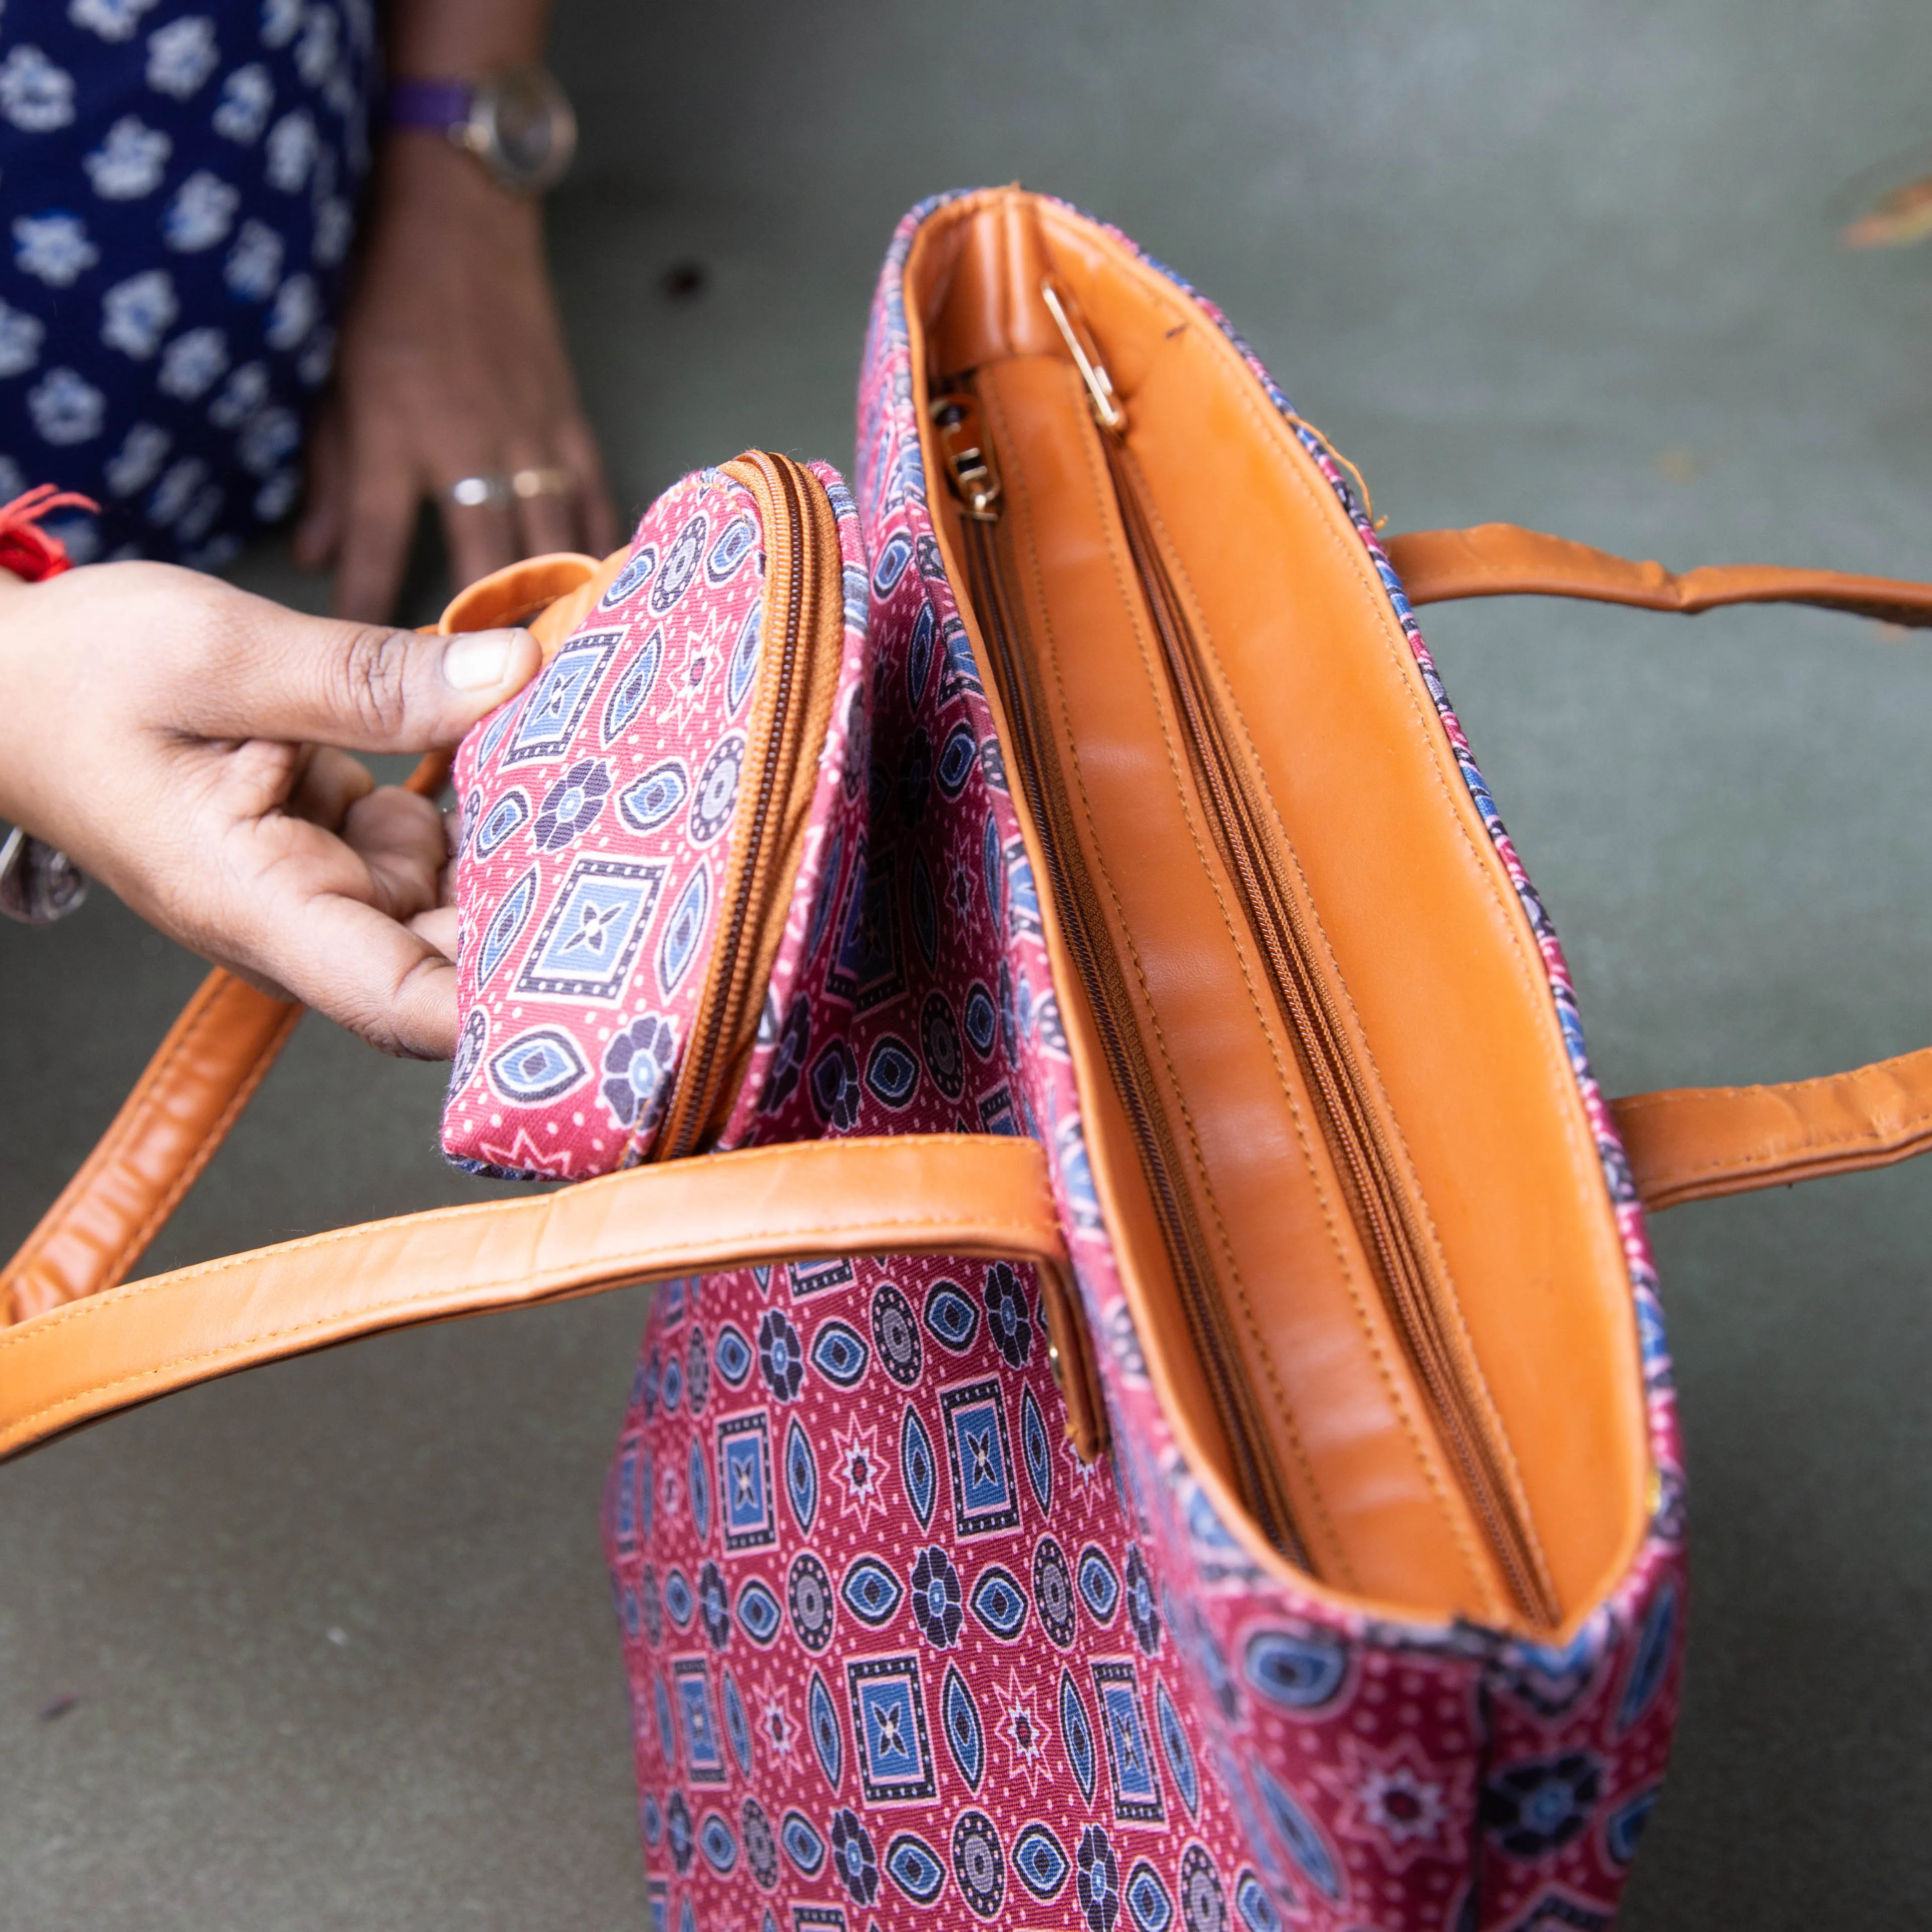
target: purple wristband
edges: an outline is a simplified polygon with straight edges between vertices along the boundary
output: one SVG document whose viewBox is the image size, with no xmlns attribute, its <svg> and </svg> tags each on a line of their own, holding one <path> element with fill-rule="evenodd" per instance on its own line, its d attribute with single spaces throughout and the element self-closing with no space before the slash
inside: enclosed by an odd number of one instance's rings
<svg viewBox="0 0 1932 1932">
<path fill-rule="evenodd" d="M 385 110 L 386 123 L 389 127 L 430 130 L 446 134 L 467 122 L 476 90 L 473 84 L 460 80 L 404 80 L 393 82 L 388 89 Z"/>
</svg>

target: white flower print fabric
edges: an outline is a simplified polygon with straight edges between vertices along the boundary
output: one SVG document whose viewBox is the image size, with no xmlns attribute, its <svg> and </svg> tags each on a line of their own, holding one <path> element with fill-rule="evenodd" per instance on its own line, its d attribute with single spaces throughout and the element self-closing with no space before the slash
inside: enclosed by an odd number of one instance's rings
<svg viewBox="0 0 1932 1932">
<path fill-rule="evenodd" d="M 82 492 L 102 505 L 98 518 L 70 512 L 52 526 L 77 561 L 137 554 L 214 568 L 295 504 L 306 413 L 332 367 L 344 268 L 369 160 L 375 16 L 368 0 L 47 0 L 0 12 L 0 474 Z"/>
</svg>

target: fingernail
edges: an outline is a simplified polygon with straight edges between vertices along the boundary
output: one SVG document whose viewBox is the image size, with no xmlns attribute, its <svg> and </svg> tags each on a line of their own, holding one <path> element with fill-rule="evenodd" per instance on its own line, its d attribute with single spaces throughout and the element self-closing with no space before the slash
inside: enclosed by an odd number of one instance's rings
<svg viewBox="0 0 1932 1932">
<path fill-rule="evenodd" d="M 446 682 L 457 689 L 470 692 L 494 687 L 504 682 L 516 640 L 521 633 L 516 628 L 502 628 L 458 635 L 447 645 L 442 657 L 442 668 Z"/>
</svg>

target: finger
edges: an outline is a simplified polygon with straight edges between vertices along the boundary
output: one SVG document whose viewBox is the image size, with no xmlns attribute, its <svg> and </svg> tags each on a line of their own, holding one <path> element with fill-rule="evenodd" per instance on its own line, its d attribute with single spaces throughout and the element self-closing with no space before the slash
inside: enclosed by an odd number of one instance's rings
<svg viewBox="0 0 1932 1932">
<path fill-rule="evenodd" d="M 446 636 L 304 616 L 260 598 L 226 593 L 198 640 L 202 658 L 194 679 L 180 682 L 170 728 L 211 739 L 321 743 L 362 752 L 412 752 L 454 745 L 478 719 L 522 687 L 540 665 L 541 650 L 527 630 L 504 628 Z"/>
<path fill-rule="evenodd" d="M 574 508 L 574 476 L 548 458 L 532 454 L 518 460 L 518 471 L 559 473 L 568 485 L 565 490 L 546 490 L 535 496 L 520 498 L 517 508 L 522 555 L 534 556 L 578 548 L 578 523 Z"/>
<path fill-rule="evenodd" d="M 387 620 L 394 607 L 414 531 L 419 490 L 414 468 L 401 446 L 384 436 L 372 442 L 359 440 L 352 445 L 332 607 L 337 616 L 379 622 Z"/>
<path fill-rule="evenodd" d="M 265 992 L 311 1006 L 386 1052 L 422 1058 L 447 1058 L 454 1048 L 457 1020 L 456 972 L 439 946 L 368 901 L 374 889 L 364 861 L 334 838 L 304 824 L 284 820 L 262 821 L 244 841 L 241 854 L 218 855 L 205 869 L 212 894 L 193 904 L 136 905 L 160 928 Z"/>
<path fill-rule="evenodd" d="M 367 767 L 350 754 L 330 746 L 310 746 L 284 808 L 289 813 L 332 832 L 338 830 L 351 806 L 375 790 L 375 779 Z"/>
<path fill-rule="evenodd" d="M 446 862 L 440 816 L 431 802 L 393 786 L 375 791 L 351 807 L 341 830 L 342 842 L 362 860 L 368 872 L 370 903 L 392 918 L 404 921 L 438 904 L 441 876 Z"/>
<path fill-rule="evenodd" d="M 419 914 L 408 922 L 409 929 L 454 962 L 456 958 L 460 936 L 460 914 L 454 907 L 440 907 Z"/>
<path fill-rule="evenodd" d="M 344 425 L 339 401 L 332 394 L 319 409 L 309 434 L 303 508 L 292 536 L 292 548 L 297 563 L 306 569 L 321 569 L 334 559 L 342 542 L 349 470 Z"/>
<path fill-rule="evenodd" d="M 590 554 L 602 557 L 616 548 L 622 540 L 620 528 L 597 442 L 580 416 L 573 413 L 557 432 L 556 446 L 560 463 L 575 478 L 577 516 L 584 548 Z"/>
<path fill-rule="evenodd" d="M 439 948 L 374 908 L 350 898 L 324 894 L 308 902 L 300 917 L 265 942 L 254 969 L 288 987 L 296 998 L 386 1052 L 421 1058 L 449 1058 L 454 1049 L 458 1024 L 457 970 Z"/>
<path fill-rule="evenodd" d="M 522 553 L 518 548 L 514 517 L 509 506 L 498 504 L 460 505 L 449 502 L 445 496 L 440 508 L 453 587 L 459 590 L 494 571 L 518 560 Z"/>
</svg>

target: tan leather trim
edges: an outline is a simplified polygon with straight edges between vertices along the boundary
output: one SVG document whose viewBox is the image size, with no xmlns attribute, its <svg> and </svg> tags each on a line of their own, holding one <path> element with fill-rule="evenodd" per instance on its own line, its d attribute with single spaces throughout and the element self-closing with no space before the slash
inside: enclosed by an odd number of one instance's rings
<svg viewBox="0 0 1932 1932">
<path fill-rule="evenodd" d="M 651 1160 L 680 1159 L 713 1148 L 728 1121 L 755 1047 L 760 1019 L 801 862 L 844 647 L 842 569 L 836 514 L 823 483 L 790 458 L 754 450 L 722 467 L 759 504 L 766 570 L 759 668 L 745 728 L 745 752 L 725 868 L 715 889 L 718 918 L 703 992 L 689 1030 L 677 1085 L 657 1131 Z"/>
<path fill-rule="evenodd" d="M 1422 531 L 1384 538 L 1384 548 L 1412 604 L 1514 594 L 1571 597 L 1687 615 L 1743 604 L 1792 603 L 1838 610 L 1909 627 L 1932 627 L 1932 584 L 1834 572 L 1751 564 L 1702 567 L 1677 574 L 1654 561 L 1636 562 L 1579 543 L 1507 524 L 1490 524 L 1466 529 Z"/>
<path fill-rule="evenodd" d="M 1067 1299 L 1066 1257 L 1041 1148 L 1032 1141 L 991 1135 L 808 1142 L 640 1168 L 546 1194 L 454 1208 L 338 1231 L 124 1285 L 0 1331 L 0 1456 L 14 1454 L 80 1424 L 214 1376 L 385 1330 L 573 1297 L 652 1279 L 836 1253 L 886 1256 L 927 1252 L 1022 1258 L 1038 1266 L 1049 1294 Z M 1090 1389 L 1068 1375 L 1069 1427 L 1090 1459 L 1100 1445 L 1100 1413 Z"/>
<path fill-rule="evenodd" d="M 923 225 L 909 253 L 904 287 L 926 475 L 945 475 L 925 413 L 937 381 L 1060 351 L 1011 285 L 1042 260 L 1086 317 L 1128 411 L 1128 440 L 1269 783 L 1286 845 L 1296 855 L 1338 989 L 1388 1112 L 1458 1302 L 1445 1316 L 1477 1365 L 1507 1436 L 1566 1628 L 1621 1575 L 1642 1537 L 1650 1474 L 1634 1311 L 1616 1220 L 1529 924 L 1474 805 L 1373 566 L 1330 488 L 1229 342 L 1180 291 L 1090 222 L 1013 190 L 951 202 Z M 1145 1189 L 1056 915 L 1042 887 L 1042 918 L 1077 1076 L 1094 1178 L 1149 1371 L 1193 1472 L 1262 1570 L 1309 1587 L 1258 1532 L 1232 1491 L 1228 1455 L 1147 1210 Z M 1358 1545 L 1376 1582 L 1354 1592 L 1335 1575 L 1314 1584 L 1336 1600 L 1402 1614 L 1482 1608 L 1480 1599 L 1404 1565 L 1398 1543 Z M 1261 1320 L 1303 1330 L 1298 1353 L 1364 1351 L 1362 1323 L 1324 1323 L 1265 1275 L 1252 1288 Z M 1239 1120 L 1218 1076 L 1192 1069 L 1186 1087 L 1196 1120 Z M 935 487 L 934 522 L 952 582 L 966 584 L 957 511 Z M 1139 857 L 1156 878 L 1202 872 L 1200 859 L 1162 843 Z M 1342 1444 L 1354 1414 L 1316 1402 L 1312 1422 Z M 1015 796 L 1036 880 L 1047 878 L 1036 828 Z M 965 613 L 983 674 L 990 658 L 971 611 Z M 1160 964 L 1178 988 L 1186 966 L 1179 955 Z M 1031 253 L 1013 230 L 1030 219 L 1039 232 Z M 989 690 L 1006 750 L 1011 723 Z"/>
<path fill-rule="evenodd" d="M 14 1324 L 121 1282 L 206 1165 L 302 1016 L 299 1005 L 274 999 L 218 969 L 208 974 L 176 1021 L 99 1143 L 0 1276 L 0 1310 Z"/>
<path fill-rule="evenodd" d="M 1640 1195 L 1654 1211 L 1690 1202 L 1896 1163 L 1932 1150 L 1932 1049 L 1924 1049 L 1855 1070 L 1802 1082 L 1742 1087 L 1662 1090 L 1617 1099 L 1612 1106 Z"/>
<path fill-rule="evenodd" d="M 436 628 L 443 634 L 529 623 L 539 613 L 580 590 L 601 571 L 621 567 L 622 553 L 603 563 L 582 553 L 556 553 L 518 561 L 479 578 L 459 592 L 446 606 Z M 574 616 L 556 637 L 566 635 L 577 620 Z"/>
</svg>

